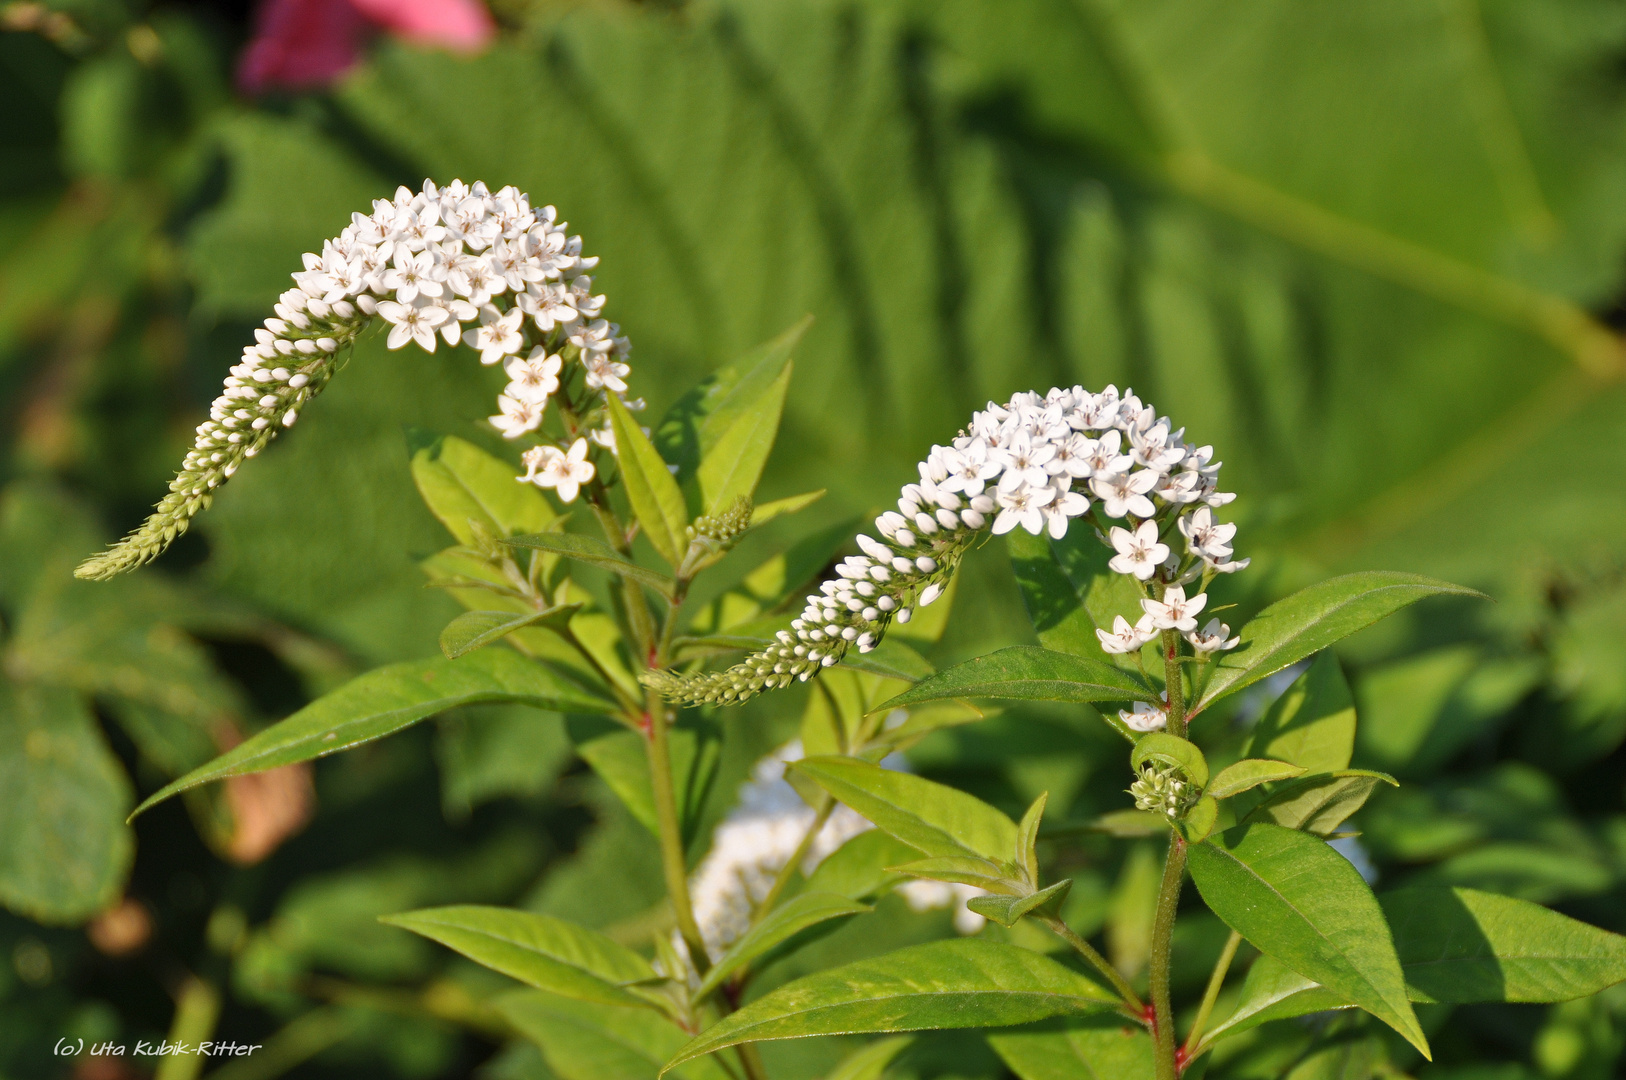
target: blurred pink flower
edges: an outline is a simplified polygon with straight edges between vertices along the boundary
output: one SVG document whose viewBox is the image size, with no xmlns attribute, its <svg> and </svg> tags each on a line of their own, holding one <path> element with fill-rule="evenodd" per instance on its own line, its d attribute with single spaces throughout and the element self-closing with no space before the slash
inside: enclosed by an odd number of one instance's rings
<svg viewBox="0 0 1626 1080">
<path fill-rule="evenodd" d="M 238 62 L 237 83 L 244 92 L 254 94 L 273 88 L 302 89 L 329 85 L 358 61 L 364 44 L 378 28 L 413 43 L 472 53 L 489 43 L 496 29 L 481 0 L 264 0 L 258 12 L 255 35 Z"/>
</svg>

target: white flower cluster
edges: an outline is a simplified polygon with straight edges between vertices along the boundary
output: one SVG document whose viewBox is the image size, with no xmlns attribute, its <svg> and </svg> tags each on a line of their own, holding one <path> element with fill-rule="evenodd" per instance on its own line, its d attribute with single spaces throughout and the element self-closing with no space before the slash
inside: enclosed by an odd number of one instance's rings
<svg viewBox="0 0 1626 1080">
<path fill-rule="evenodd" d="M 1178 630 L 1203 654 L 1235 646 L 1226 626 L 1214 619 L 1199 633 L 1194 617 L 1206 605 L 1206 593 L 1186 599 L 1185 585 L 1249 565 L 1233 558 L 1234 525 L 1216 523 L 1212 511 L 1235 498 L 1218 490 L 1213 447 L 1187 445 L 1180 430 L 1131 392 L 1109 386 L 1099 394 L 1078 387 L 1018 395 L 1002 406 L 990 403 L 949 446 L 935 446 L 918 468 L 920 480 L 903 488 L 896 508 L 874 522 L 883 540 L 859 535 L 860 555 L 847 558 L 775 644 L 724 671 L 683 678 L 664 672 L 648 673 L 645 680 L 665 696 L 691 704 L 736 702 L 813 674 L 840 661 L 849 646 L 866 653 L 879 641 L 892 618 L 907 623 L 914 606 L 934 602 L 972 538 L 985 527 L 1000 535 L 1017 527 L 1061 539 L 1074 519 L 1087 516 L 1115 551 L 1110 568 L 1155 587 L 1137 624 L 1119 618 L 1112 632 L 1098 631 L 1104 651 L 1121 654 L 1137 651 L 1167 629 Z M 1167 542 L 1176 531 L 1185 539 L 1183 554 Z"/>
<path fill-rule="evenodd" d="M 714 961 L 748 930 L 757 907 L 767 895 L 777 875 L 792 858 L 816 815 L 783 777 L 785 764 L 803 757 L 800 740 L 790 742 L 757 763 L 750 781 L 741 787 L 741 801 L 715 830 L 711 848 L 690 879 L 691 904 L 704 941 Z M 896 889 L 917 912 L 959 903 L 954 922 L 961 933 L 974 933 L 983 926 L 983 917 L 962 907 L 964 899 L 984 893 L 976 888 L 920 880 L 903 883 Z M 809 876 L 822 861 L 852 837 L 875 827 L 846 806 L 838 804 L 808 849 L 800 870 Z M 682 940 L 673 938 L 681 956 L 685 950 Z M 902 760 L 887 761 L 890 767 Z"/>
<path fill-rule="evenodd" d="M 396 350 L 412 342 L 433 353 L 439 340 L 478 349 L 484 364 L 503 362 L 510 379 L 491 422 L 507 437 L 515 438 L 539 428 L 548 399 L 560 388 L 565 363 L 580 364 L 590 407 L 606 393 L 625 394 L 628 344 L 616 325 L 600 317 L 606 298 L 592 294 L 588 272 L 598 260 L 581 255 L 581 237 L 567 235 L 552 206 L 532 209 L 527 195 L 510 186 L 493 193 L 482 183 L 437 185 L 427 180 L 419 193 L 401 187 L 392 200 L 376 200 L 371 215 L 355 213 L 349 226 L 303 259 L 305 269 L 292 275 L 296 287 L 284 293 L 227 379 L 181 470 L 149 519 L 117 545 L 80 566 L 79 577 L 107 578 L 155 558 L 208 505 L 211 493 L 297 416 L 333 374 L 335 355 L 377 316 L 390 325 L 387 346 Z M 578 437 L 570 447 L 534 446 L 524 457 L 528 471 L 518 479 L 553 488 L 568 502 L 594 474 L 586 440 Z M 594 442 L 610 445 L 607 428 L 590 432 Z"/>
</svg>

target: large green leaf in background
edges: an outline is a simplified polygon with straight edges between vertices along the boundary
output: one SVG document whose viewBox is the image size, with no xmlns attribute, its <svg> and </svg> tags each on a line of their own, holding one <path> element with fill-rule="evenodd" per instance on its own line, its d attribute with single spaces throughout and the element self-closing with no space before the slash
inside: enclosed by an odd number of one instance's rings
<svg viewBox="0 0 1626 1080">
<path fill-rule="evenodd" d="M 69 690 L 15 687 L 0 680 L 0 905 L 47 924 L 81 922 L 116 900 L 134 853 L 133 835 L 122 819 L 133 798 L 129 783 L 84 702 Z"/>
</svg>

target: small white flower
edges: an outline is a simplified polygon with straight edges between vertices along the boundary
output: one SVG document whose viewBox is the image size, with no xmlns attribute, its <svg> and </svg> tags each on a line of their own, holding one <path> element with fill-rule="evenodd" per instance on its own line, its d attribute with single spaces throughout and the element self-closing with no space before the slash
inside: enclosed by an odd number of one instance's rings
<svg viewBox="0 0 1626 1080">
<path fill-rule="evenodd" d="M 488 304 L 493 296 L 507 290 L 507 283 L 503 278 L 493 272 L 485 259 L 464 254 L 451 261 L 447 275 L 447 282 L 455 293 L 465 298 L 477 308 Z"/>
<path fill-rule="evenodd" d="M 544 402 L 559 386 L 558 374 L 561 370 L 562 360 L 558 355 L 548 356 L 543 346 L 536 346 L 526 358 L 513 357 L 506 362 L 505 369 L 511 381 L 505 391 L 509 397 L 536 402 Z"/>
<path fill-rule="evenodd" d="M 570 503 L 577 497 L 581 485 L 592 480 L 596 472 L 594 464 L 586 459 L 589 447 L 586 438 L 577 438 L 567 453 L 561 453 L 555 448 L 537 448 L 552 451 L 540 464 L 540 468 L 529 479 L 539 487 L 553 488 L 563 502 Z M 527 466 L 531 465 L 531 459 L 526 457 Z"/>
<path fill-rule="evenodd" d="M 584 352 L 582 359 L 587 373 L 584 381 L 589 387 L 602 388 L 619 393 L 625 393 L 628 387 L 623 378 L 630 372 L 629 366 L 615 361 L 604 355 Z"/>
<path fill-rule="evenodd" d="M 1156 521 L 1143 521 L 1134 532 L 1115 526 L 1111 528 L 1109 538 L 1117 553 L 1109 561 L 1109 567 L 1116 572 L 1133 576 L 1142 581 L 1150 579 L 1169 554 L 1169 548 L 1159 541 Z"/>
<path fill-rule="evenodd" d="M 386 290 L 393 290 L 397 301 L 404 304 L 411 303 L 420 296 L 439 298 L 445 290 L 440 279 L 444 272 L 437 264 L 436 256 L 429 251 L 412 252 L 402 248 L 397 251 L 393 266 L 381 275 L 381 282 Z"/>
<path fill-rule="evenodd" d="M 1237 527 L 1232 523 L 1220 524 L 1215 522 L 1212 511 L 1209 507 L 1203 506 L 1179 519 L 1178 526 L 1188 542 L 1188 548 L 1192 553 L 1211 561 L 1221 561 L 1232 554 L 1231 542 Z"/>
<path fill-rule="evenodd" d="M 401 348 L 409 341 L 416 341 L 426 352 L 434 353 L 436 346 L 435 329 L 450 318 L 448 312 L 443 308 L 428 302 L 414 303 L 403 303 L 392 301 L 380 301 L 377 306 L 377 313 L 393 325 L 387 339 L 387 347 L 393 350 Z"/>
<path fill-rule="evenodd" d="M 1132 456 L 1137 463 L 1158 472 L 1166 472 L 1178 465 L 1185 458 L 1185 451 L 1171 435 L 1168 421 L 1164 419 L 1142 428 L 1138 424 L 1130 430 Z M 1153 410 L 1147 409 L 1143 415 L 1149 415 Z"/>
<path fill-rule="evenodd" d="M 1020 430 L 1014 434 L 1007 445 L 993 452 L 990 457 L 1000 463 L 1003 468 L 999 480 L 1000 491 L 1012 491 L 1022 487 L 1040 487 L 1049 483 L 1050 475 L 1045 466 L 1055 455 L 1055 447 L 1047 442 L 1036 443 L 1027 430 Z"/>
<path fill-rule="evenodd" d="M 1167 726 L 1168 716 L 1165 709 L 1150 703 L 1137 701 L 1131 710 L 1120 711 L 1119 716 L 1127 726 L 1136 731 L 1149 732 L 1161 730 Z"/>
<path fill-rule="evenodd" d="M 1186 632 L 1185 636 L 1198 654 L 1205 655 L 1215 652 L 1233 649 L 1239 644 L 1239 636 L 1228 636 L 1231 629 L 1217 618 L 1211 618 L 1201 631 Z"/>
<path fill-rule="evenodd" d="M 1196 630 L 1196 616 L 1205 607 L 1207 598 L 1206 593 L 1201 593 L 1187 600 L 1183 587 L 1177 585 L 1166 588 L 1162 600 L 1143 599 L 1141 603 L 1144 610 L 1151 618 L 1153 624 L 1160 629 L 1175 629 L 1183 633 Z"/>
<path fill-rule="evenodd" d="M 1000 510 L 992 529 L 993 534 L 1000 535 L 1009 532 L 1019 524 L 1031 534 L 1037 535 L 1044 526 L 1043 508 L 1053 501 L 1055 493 L 1053 489 L 1047 487 L 1037 488 L 1024 487 L 1013 491 L 999 491 L 996 497 Z"/>
<path fill-rule="evenodd" d="M 1143 615 L 1137 624 L 1130 624 L 1122 615 L 1115 617 L 1112 631 L 1096 630 L 1102 649 L 1109 654 L 1118 655 L 1133 653 L 1157 636 L 1157 631 L 1150 626 L 1149 619 Z"/>
<path fill-rule="evenodd" d="M 1068 530 L 1070 519 L 1081 516 L 1090 509 L 1089 499 L 1081 493 L 1063 489 L 1042 511 L 1047 523 L 1050 536 L 1055 539 L 1062 539 Z"/>
<path fill-rule="evenodd" d="M 1150 519 L 1156 514 L 1155 507 L 1146 496 L 1157 484 L 1160 474 L 1149 469 L 1132 473 L 1116 472 L 1097 473 L 1089 480 L 1091 491 L 1101 500 L 1103 512 L 1109 517 L 1118 518 L 1131 514 L 1136 517 Z"/>
<path fill-rule="evenodd" d="M 523 335 L 518 330 L 524 314 L 516 307 L 505 313 L 487 304 L 479 313 L 480 327 L 463 332 L 463 340 L 468 346 L 481 350 L 481 364 L 490 365 L 499 362 L 503 357 L 517 352 L 523 346 Z"/>
<path fill-rule="evenodd" d="M 540 402 L 520 399 L 505 394 L 498 396 L 499 414 L 489 417 L 490 422 L 507 438 L 512 439 L 538 428 L 541 422 L 545 406 L 545 399 Z"/>
</svg>

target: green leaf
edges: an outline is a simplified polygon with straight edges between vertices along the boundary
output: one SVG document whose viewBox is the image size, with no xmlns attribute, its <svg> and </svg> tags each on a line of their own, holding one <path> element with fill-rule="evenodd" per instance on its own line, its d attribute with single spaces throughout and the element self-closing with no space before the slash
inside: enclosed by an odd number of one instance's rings
<svg viewBox="0 0 1626 1080">
<path fill-rule="evenodd" d="M 1212 781 L 1205 793 L 1216 799 L 1224 799 L 1266 783 L 1297 777 L 1306 771 L 1304 767 L 1283 761 L 1249 758 L 1237 762 L 1223 769 Z"/>
<path fill-rule="evenodd" d="M 1428 597 L 1446 595 L 1484 597 L 1484 593 L 1411 573 L 1368 571 L 1328 579 L 1272 604 L 1240 629 L 1240 646 L 1222 657 L 1192 715 L 1220 699 L 1317 652 L 1399 610 Z"/>
<path fill-rule="evenodd" d="M 887 1068 L 898 1055 L 915 1041 L 913 1036 L 899 1035 L 876 1040 L 856 1050 L 843 1059 L 825 1075 L 824 1080 L 880 1080 Z"/>
<path fill-rule="evenodd" d="M 533 485 L 517 483 L 515 467 L 454 436 L 435 436 L 420 429 L 410 429 L 408 433 L 412 477 L 427 506 L 463 546 L 475 544 L 474 522 L 490 536 L 500 539 L 521 532 L 542 532 L 557 518 L 547 501 Z"/>
<path fill-rule="evenodd" d="M 871 908 L 839 894 L 829 892 L 807 891 L 776 907 L 733 944 L 708 972 L 695 992 L 696 1000 L 704 999 L 744 968 L 807 929 L 830 920 L 868 912 Z"/>
<path fill-rule="evenodd" d="M 652 792 L 650 766 L 644 734 L 598 716 L 569 716 L 565 726 L 579 756 L 585 760 L 638 821 L 658 837 L 659 823 Z M 720 762 L 721 742 L 712 726 L 686 715 L 683 722 L 669 728 L 668 749 L 680 819 L 680 832 L 686 843 L 693 837 Z"/>
<path fill-rule="evenodd" d="M 1452 1003 L 1487 1002 L 1558 1002 L 1586 996 L 1626 980 L 1626 939 L 1524 900 L 1463 888 L 1413 888 L 1389 892 L 1378 898 L 1391 928 L 1413 1000 Z"/>
<path fill-rule="evenodd" d="M 1114 1008 L 1117 998 L 1097 984 L 1046 957 L 1017 947 L 978 940 L 934 941 L 801 978 L 741 1008 L 700 1034 L 673 1057 L 666 1069 L 737 1043 L 821 1035 L 1016 1025 L 1053 1016 Z"/>
<path fill-rule="evenodd" d="M 118 899 L 134 855 L 134 835 L 121 819 L 132 798 L 131 785 L 100 732 L 84 700 L 71 691 L 14 685 L 0 678 L 0 904 L 22 916 L 47 924 L 71 924 L 86 920 Z"/>
<path fill-rule="evenodd" d="M 701 461 L 696 475 L 706 513 L 716 513 L 742 496 L 752 497 L 778 433 L 779 423 L 792 373 L 792 366 L 787 362 L 778 378 L 753 400 L 746 403 Z"/>
<path fill-rule="evenodd" d="M 974 897 L 966 901 L 967 908 L 1007 928 L 1014 926 L 1023 916 L 1035 910 L 1046 909 L 1054 912 L 1064 900 L 1073 882 L 1069 879 L 1064 879 L 1046 888 L 1024 896 L 993 895 Z"/>
<path fill-rule="evenodd" d="M 1029 646 L 1014 646 L 959 664 L 920 681 L 916 686 L 875 707 L 875 712 L 929 701 L 981 697 L 1085 703 L 1098 701 L 1155 700 L 1155 696 L 1139 678 L 1100 661 Z"/>
<path fill-rule="evenodd" d="M 872 899 L 882 895 L 904 879 L 904 875 L 888 868 L 916 859 L 920 852 L 879 829 L 865 831 L 852 838 L 819 863 L 807 882 L 808 891 L 832 892 L 856 900 Z"/>
<path fill-rule="evenodd" d="M 175 794 L 214 780 L 257 772 L 338 752 L 393 733 L 456 706 L 488 702 L 512 702 L 563 712 L 612 713 L 616 704 L 592 694 L 542 665 L 507 650 L 484 650 L 456 660 L 439 658 L 388 665 L 368 672 L 252 737 L 210 763 L 165 786 L 138 806 L 132 817 Z"/>
<path fill-rule="evenodd" d="M 554 606 L 547 609 L 516 615 L 510 612 L 494 611 L 471 611 L 454 618 L 442 631 L 439 642 L 443 654 L 449 659 L 455 659 L 499 640 L 516 631 L 538 623 L 553 623 L 567 626 L 570 617 L 582 608 L 581 603 Z"/>
<path fill-rule="evenodd" d="M 767 397 L 771 397 L 789 365 L 792 353 L 813 322 L 812 316 L 806 316 L 774 338 L 759 345 L 715 372 L 675 401 L 654 431 L 653 442 L 665 461 L 677 466 L 677 482 L 686 489 L 725 437 Z"/>
<path fill-rule="evenodd" d="M 1189 849 L 1190 872 L 1205 902 L 1225 922 L 1263 952 L 1377 1016 L 1427 1055 L 1427 1043 L 1408 1002 L 1399 961 L 1381 908 L 1351 863 L 1320 840 L 1301 832 L 1267 824 L 1250 824 L 1231 829 Z"/>
<path fill-rule="evenodd" d="M 1204 788 L 1209 781 L 1209 769 L 1205 758 L 1200 749 L 1188 740 L 1163 732 L 1153 732 L 1140 737 L 1131 753 L 1131 768 L 1139 771 L 1149 760 L 1178 767 L 1189 781 L 1199 789 Z"/>
<path fill-rule="evenodd" d="M 1048 802 L 1049 792 L 1043 792 L 1034 800 L 1018 825 L 1018 834 L 1013 863 L 1024 870 L 1030 882 L 1036 884 L 1040 879 L 1036 846 L 1044 811 Z"/>
<path fill-rule="evenodd" d="M 1248 756 L 1271 758 L 1296 764 L 1311 772 L 1330 772 L 1348 767 L 1352 755 L 1356 730 L 1356 712 L 1351 693 L 1335 655 L 1323 651 L 1267 710 L 1252 732 L 1245 751 Z"/>
<path fill-rule="evenodd" d="M 1242 822 L 1267 821 L 1289 828 L 1302 830 L 1324 836 L 1331 834 L 1363 805 L 1380 781 L 1397 786 L 1397 781 L 1385 774 L 1363 770 L 1341 770 L 1335 773 L 1306 776 L 1282 786 L 1244 816 Z"/>
<path fill-rule="evenodd" d="M 660 555 L 675 567 L 681 563 L 689 544 L 687 529 L 689 519 L 683 493 L 664 461 L 631 415 L 617 397 L 610 395 L 608 407 L 616 441 L 616 456 L 621 468 L 623 485 L 632 508 L 645 534 Z"/>
<path fill-rule="evenodd" d="M 986 1041 L 1020 1080 L 1151 1080 L 1154 1075 L 1154 1045 L 1147 1030 L 1128 1026 L 1112 1017 L 1093 1017 L 1062 1021 L 1050 1021 L 1019 1031 L 991 1033 Z"/>
<path fill-rule="evenodd" d="M 1001 863 L 1008 860 L 1016 844 L 1017 826 L 1001 812 L 965 792 L 906 773 L 885 769 L 856 759 L 828 756 L 806 758 L 790 764 L 790 769 L 814 781 L 840 801 L 898 839 L 930 856 L 975 856 Z"/>
<path fill-rule="evenodd" d="M 675 1024 L 647 1010 L 569 999 L 538 991 L 520 991 L 498 997 L 494 1003 L 497 1010 L 518 1031 L 539 1046 L 549 1069 L 563 1080 L 654 1080 L 664 1063 L 687 1042 L 690 1036 Z M 730 1075 L 709 1058 L 686 1063 L 674 1072 L 683 1080 L 732 1080 Z"/>
<path fill-rule="evenodd" d="M 1558 1002 L 1590 995 L 1626 979 L 1626 939 L 1523 900 L 1461 888 L 1411 888 L 1382 894 L 1378 899 L 1391 928 L 1410 999 L 1415 1002 Z M 1266 955 L 1260 957 L 1249 971 L 1233 1014 L 1210 1031 L 1206 1042 L 1237 1034 L 1269 1021 L 1352 1006 L 1345 1000 Z"/>
<path fill-rule="evenodd" d="M 940 856 L 926 859 L 902 862 L 888 869 L 917 878 L 971 885 L 997 894 L 1018 895 L 1025 891 L 1021 883 L 1012 879 L 1004 867 L 991 860 L 969 856 Z"/>
<path fill-rule="evenodd" d="M 650 587 L 669 599 L 673 597 L 675 586 L 672 578 L 636 563 L 616 551 L 603 541 L 587 535 L 556 532 L 544 532 L 513 537 L 504 542 L 512 546 L 543 550 L 610 571 Z"/>
<path fill-rule="evenodd" d="M 1123 614 L 1132 622 L 1139 617 L 1141 592 L 1135 581 L 1108 569 L 1107 562 L 1113 553 L 1085 529 L 1076 529 L 1059 541 L 1014 530 L 1004 538 L 1024 603 L 1042 647 L 1115 665 L 1133 666 L 1133 658 L 1109 655 L 1102 649 L 1096 629 L 1111 630 L 1114 615 Z"/>
<path fill-rule="evenodd" d="M 1205 840 L 1213 830 L 1218 820 L 1218 803 L 1214 796 L 1205 794 L 1190 809 L 1179 823 L 1181 833 L 1188 843 L 1196 843 Z"/>
<path fill-rule="evenodd" d="M 752 527 L 760 526 L 780 516 L 798 512 L 820 499 L 828 492 L 826 488 L 753 505 L 750 523 Z"/>
<path fill-rule="evenodd" d="M 629 984 L 657 980 L 657 974 L 642 957 L 598 932 L 561 919 L 527 911 L 487 906 L 464 905 L 426 909 L 381 917 L 380 922 L 409 930 L 448 947 L 480 964 L 539 989 L 566 997 L 615 1005 L 638 1006 L 647 1002 L 623 988 Z"/>
</svg>

